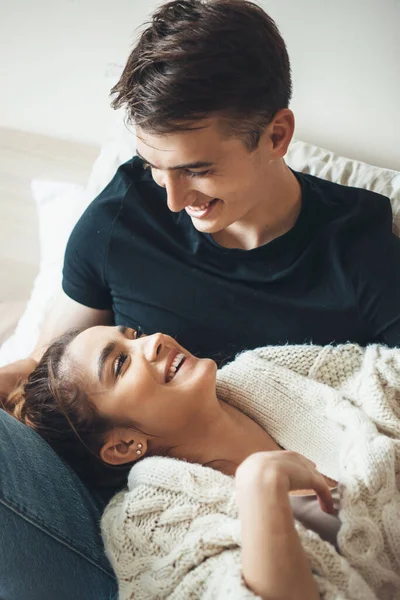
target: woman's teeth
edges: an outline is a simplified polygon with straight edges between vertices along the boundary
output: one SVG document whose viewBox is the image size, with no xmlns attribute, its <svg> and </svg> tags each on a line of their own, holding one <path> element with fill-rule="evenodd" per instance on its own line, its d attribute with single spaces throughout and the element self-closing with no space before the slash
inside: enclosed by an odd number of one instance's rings
<svg viewBox="0 0 400 600">
<path fill-rule="evenodd" d="M 174 359 L 173 360 L 169 368 L 166 380 L 168 382 L 167 383 L 171 381 L 180 367 L 183 363 L 186 357 L 183 353 L 178 353 Z"/>
</svg>

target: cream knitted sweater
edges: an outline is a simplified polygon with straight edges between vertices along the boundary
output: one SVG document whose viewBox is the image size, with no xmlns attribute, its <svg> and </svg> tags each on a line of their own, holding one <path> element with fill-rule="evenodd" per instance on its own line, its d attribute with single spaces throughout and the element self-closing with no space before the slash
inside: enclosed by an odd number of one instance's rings
<svg viewBox="0 0 400 600">
<path fill-rule="evenodd" d="M 297 346 L 267 347 L 243 353 L 217 373 L 217 395 L 252 417 L 284 447 L 299 452 L 315 461 L 323 473 L 340 481 L 340 517 L 342 525 L 338 535 L 339 555 L 331 545 L 296 522 L 296 526 L 318 582 L 321 597 L 326 600 L 400 600 L 400 379 L 400 350 L 370 345 L 366 350 L 352 344 L 336 347 Z M 180 599 L 248 599 L 256 597 L 242 582 L 240 560 L 240 524 L 237 517 L 233 479 L 209 468 L 168 458 L 147 458 L 133 467 L 128 480 L 128 490 L 118 494 L 107 507 L 101 524 L 107 552 L 118 578 L 121 600 Z"/>
</svg>

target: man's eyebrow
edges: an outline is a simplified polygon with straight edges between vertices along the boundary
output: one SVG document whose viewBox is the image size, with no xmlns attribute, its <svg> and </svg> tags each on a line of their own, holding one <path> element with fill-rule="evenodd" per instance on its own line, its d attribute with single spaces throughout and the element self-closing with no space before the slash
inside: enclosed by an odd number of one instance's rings
<svg viewBox="0 0 400 600">
<path fill-rule="evenodd" d="M 114 342 L 109 342 L 103 349 L 99 357 L 98 362 L 98 377 L 101 382 L 102 379 L 103 373 L 105 362 L 106 364 L 107 359 L 110 355 L 115 349 L 116 347 L 116 343 Z"/>
<path fill-rule="evenodd" d="M 210 167 L 214 165 L 214 163 L 205 161 L 196 161 L 198 162 L 189 163 L 178 165 L 171 167 L 169 167 L 165 170 L 171 171 L 185 169 L 197 169 L 206 167 Z M 145 158 L 136 150 L 137 156 L 144 162 L 154 169 L 158 170 L 158 167 L 157 167 L 151 163 Z"/>
</svg>

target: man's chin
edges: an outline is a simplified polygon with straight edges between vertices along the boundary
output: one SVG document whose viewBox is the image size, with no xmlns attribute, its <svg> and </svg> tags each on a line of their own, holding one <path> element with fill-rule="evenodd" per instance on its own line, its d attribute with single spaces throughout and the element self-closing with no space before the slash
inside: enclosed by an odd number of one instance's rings
<svg viewBox="0 0 400 600">
<path fill-rule="evenodd" d="M 191 217 L 192 223 L 196 230 L 202 233 L 216 234 L 224 230 L 226 226 L 221 221 L 221 219 L 217 219 L 212 221 L 210 220 L 202 220 Z"/>
</svg>

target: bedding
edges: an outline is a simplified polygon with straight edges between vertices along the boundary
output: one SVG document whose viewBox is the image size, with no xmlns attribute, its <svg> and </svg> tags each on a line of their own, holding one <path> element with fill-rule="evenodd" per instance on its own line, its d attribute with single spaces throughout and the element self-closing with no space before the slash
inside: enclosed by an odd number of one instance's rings
<svg viewBox="0 0 400 600">
<path fill-rule="evenodd" d="M 29 299 L 24 311 L 20 311 L 17 318 L 7 330 L 8 335 L 1 339 L 0 343 L 8 338 L 0 348 L 0 367 L 4 365 L 29 355 L 35 346 L 44 318 L 53 299 L 61 285 L 61 275 L 64 251 L 70 232 L 87 204 L 84 187 L 79 185 L 66 182 L 39 180 L 33 180 L 31 186 L 32 194 L 36 204 L 39 226 L 40 252 L 40 267 Z M 17 314 L 13 309 L 12 314 Z"/>
<path fill-rule="evenodd" d="M 364 349 L 354 344 L 335 347 L 297 346 L 269 347 L 245 352 L 217 373 L 217 395 L 249 415 L 263 427 L 285 448 L 300 452 L 315 462 L 320 471 L 339 480 L 339 517 L 342 523 L 337 539 L 340 555 L 331 544 L 297 522 L 296 527 L 310 562 L 323 600 L 400 600 L 400 350 L 373 345 Z M 120 600 L 227 598 L 238 600 L 256 597 L 245 586 L 241 576 L 240 559 L 240 533 L 233 478 L 206 467 L 169 458 L 151 457 L 138 462 L 130 471 L 128 489 L 117 494 L 107 507 L 102 520 L 102 531 L 107 553 L 118 578 Z"/>
<path fill-rule="evenodd" d="M 0 303 L 0 344 L 3 342 L 11 335 L 24 311 L 26 303 L 22 301 L 17 302 L 4 302 Z"/>
</svg>

